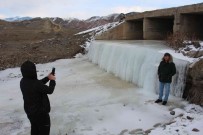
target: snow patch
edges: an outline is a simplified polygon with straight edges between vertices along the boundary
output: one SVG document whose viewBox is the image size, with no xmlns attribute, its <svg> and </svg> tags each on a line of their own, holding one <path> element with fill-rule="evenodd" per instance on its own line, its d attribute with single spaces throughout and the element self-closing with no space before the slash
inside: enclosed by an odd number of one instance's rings
<svg viewBox="0 0 203 135">
<path fill-rule="evenodd" d="M 75 55 L 74 58 L 82 58 L 83 56 L 83 54 L 79 53 Z"/>
<path fill-rule="evenodd" d="M 174 50 L 170 49 L 165 49 L 158 52 L 165 54 L 163 53 L 169 53 L 175 58 L 187 61 L 191 63 L 195 61 L 196 59 L 194 58 L 190 58 L 186 56 L 185 57 L 182 53 L 178 53 Z"/>
<path fill-rule="evenodd" d="M 100 26 L 90 29 L 80 32 L 74 35 L 79 35 L 89 33 L 93 32 L 91 33 L 99 34 L 113 28 L 119 25 L 120 24 L 122 23 L 116 22 L 112 22 L 114 23 L 110 23 Z"/>
</svg>

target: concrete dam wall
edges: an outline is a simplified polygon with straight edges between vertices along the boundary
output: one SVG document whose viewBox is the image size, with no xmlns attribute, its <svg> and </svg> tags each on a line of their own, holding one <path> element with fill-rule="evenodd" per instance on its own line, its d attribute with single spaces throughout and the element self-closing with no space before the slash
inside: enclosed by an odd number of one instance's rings
<svg viewBox="0 0 203 135">
<path fill-rule="evenodd" d="M 125 17 L 125 22 L 114 28 L 97 36 L 96 39 L 101 40 L 143 40 L 141 39 L 148 40 L 162 40 L 166 38 L 167 34 L 177 32 L 185 33 L 189 33 L 196 36 L 197 38 L 202 39 L 203 39 L 203 27 L 201 26 L 203 23 L 203 3 L 199 3 L 201 4 L 197 4 L 179 7 L 173 8 L 163 9 L 151 11 L 130 15 Z"/>
</svg>

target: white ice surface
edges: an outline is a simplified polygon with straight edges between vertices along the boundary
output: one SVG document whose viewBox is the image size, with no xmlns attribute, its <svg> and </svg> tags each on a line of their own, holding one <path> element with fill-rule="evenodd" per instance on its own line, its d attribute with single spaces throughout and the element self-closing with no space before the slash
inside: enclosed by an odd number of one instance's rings
<svg viewBox="0 0 203 135">
<path fill-rule="evenodd" d="M 126 128 L 129 131 L 139 128 L 146 130 L 152 128 L 155 123 L 165 123 L 174 118 L 169 113 L 169 109 L 170 109 L 187 105 L 182 99 L 171 96 L 170 101 L 168 106 L 156 105 L 153 100 L 157 98 L 157 95 L 151 93 L 149 94 L 142 92 L 142 89 L 134 87 L 134 85 L 121 80 L 106 72 L 98 68 L 98 66 L 91 63 L 89 61 L 85 56 L 81 58 L 63 60 L 59 60 L 55 62 L 46 64 L 38 64 L 37 66 L 39 79 L 43 77 L 49 73 L 52 67 L 56 67 L 57 84 L 56 89 L 53 95 L 49 96 L 52 108 L 50 115 L 52 123 L 51 131 L 51 135 L 64 135 L 66 134 L 71 135 L 117 135 Z M 29 122 L 24 112 L 22 95 L 19 86 L 19 82 L 21 77 L 19 68 L 12 69 L 8 69 L 0 72 L 0 135 L 29 135 L 30 126 Z M 202 115 L 198 114 L 198 119 L 194 124 L 202 125 Z M 185 132 L 192 133 L 189 126 Z M 158 132 L 163 135 L 165 131 L 163 130 Z M 201 128 L 199 133 L 203 133 Z"/>
<path fill-rule="evenodd" d="M 163 49 L 168 49 L 168 52 L 172 51 L 160 41 L 145 41 L 141 40 L 135 41 L 130 40 L 120 41 L 112 41 L 96 40 L 91 43 L 89 50 L 88 56 L 92 62 L 98 64 L 101 68 L 105 70 L 109 73 L 111 73 L 126 81 L 131 82 L 140 87 L 147 93 L 158 93 L 158 86 L 159 82 L 157 72 L 158 66 L 164 54 L 160 53 Z M 171 86 L 171 94 L 178 97 L 182 97 L 185 85 L 186 72 L 189 62 L 183 59 L 179 59 L 174 56 L 174 61 L 177 70 L 176 74 L 173 79 Z M 173 56 L 176 54 L 172 54 Z"/>
</svg>

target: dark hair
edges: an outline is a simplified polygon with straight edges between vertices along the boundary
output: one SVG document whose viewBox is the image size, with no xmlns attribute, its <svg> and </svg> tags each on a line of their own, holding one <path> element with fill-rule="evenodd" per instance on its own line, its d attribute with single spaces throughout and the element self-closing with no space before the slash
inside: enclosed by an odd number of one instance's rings
<svg viewBox="0 0 203 135">
<path fill-rule="evenodd" d="M 171 54 L 167 53 L 165 53 L 164 56 L 168 56 L 171 57 Z"/>
<path fill-rule="evenodd" d="M 173 62 L 173 58 L 171 54 L 169 53 L 165 53 L 162 59 L 162 61 L 165 61 L 164 57 L 168 56 L 169 58 L 169 62 Z"/>
</svg>

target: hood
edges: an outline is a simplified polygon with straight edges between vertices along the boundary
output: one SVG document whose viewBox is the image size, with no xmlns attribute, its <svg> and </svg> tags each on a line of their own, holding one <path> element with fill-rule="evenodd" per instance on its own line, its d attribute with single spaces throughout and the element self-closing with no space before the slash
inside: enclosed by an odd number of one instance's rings
<svg viewBox="0 0 203 135">
<path fill-rule="evenodd" d="M 171 54 L 167 53 L 165 53 L 162 59 L 162 61 L 166 61 L 164 59 L 165 56 L 169 56 L 170 60 L 169 58 L 169 63 L 172 63 L 173 61 L 173 56 Z"/>
<path fill-rule="evenodd" d="M 27 61 L 23 63 L 21 67 L 21 71 L 23 78 L 32 79 L 37 79 L 37 76 L 36 67 L 34 63 L 30 61 Z"/>
</svg>

